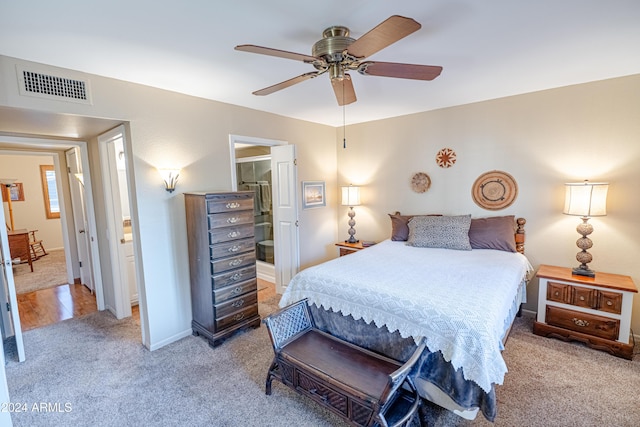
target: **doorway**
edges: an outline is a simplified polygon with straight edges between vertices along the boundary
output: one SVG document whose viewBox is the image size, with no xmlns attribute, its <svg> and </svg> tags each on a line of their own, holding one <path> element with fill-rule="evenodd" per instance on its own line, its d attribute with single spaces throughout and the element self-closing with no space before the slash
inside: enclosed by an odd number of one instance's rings
<svg viewBox="0 0 640 427">
<path fill-rule="evenodd" d="M 276 284 L 276 292 L 282 293 L 290 280 L 299 271 L 299 245 L 298 222 L 297 183 L 295 155 L 295 146 L 282 141 L 234 135 L 229 135 L 232 181 L 232 190 L 249 190 L 255 193 L 254 215 L 256 227 L 255 231 L 257 262 L 257 277 Z"/>
</svg>

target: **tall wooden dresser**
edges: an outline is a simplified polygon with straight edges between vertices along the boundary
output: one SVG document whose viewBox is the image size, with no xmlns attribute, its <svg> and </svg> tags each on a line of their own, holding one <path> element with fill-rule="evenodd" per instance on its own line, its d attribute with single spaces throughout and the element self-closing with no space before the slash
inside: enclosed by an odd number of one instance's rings
<svg viewBox="0 0 640 427">
<path fill-rule="evenodd" d="M 192 310 L 192 329 L 195 336 L 201 335 L 207 338 L 211 346 L 215 347 L 231 334 L 241 328 L 249 326 L 260 327 L 260 319 L 258 312 L 255 244 L 254 237 L 254 192 L 241 191 L 239 192 L 185 193 L 185 199 L 190 275 Z"/>
</svg>

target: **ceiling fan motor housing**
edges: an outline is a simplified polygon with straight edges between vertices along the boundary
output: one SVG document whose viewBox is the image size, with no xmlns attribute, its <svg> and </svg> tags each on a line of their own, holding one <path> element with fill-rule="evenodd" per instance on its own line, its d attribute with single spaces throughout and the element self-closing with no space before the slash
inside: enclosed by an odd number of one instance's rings
<svg viewBox="0 0 640 427">
<path fill-rule="evenodd" d="M 345 59 L 344 51 L 356 40 L 349 36 L 349 28 L 342 26 L 333 26 L 324 30 L 323 34 L 323 38 L 315 43 L 312 48 L 312 56 L 318 57 L 323 59 L 328 63 L 338 63 Z"/>
</svg>

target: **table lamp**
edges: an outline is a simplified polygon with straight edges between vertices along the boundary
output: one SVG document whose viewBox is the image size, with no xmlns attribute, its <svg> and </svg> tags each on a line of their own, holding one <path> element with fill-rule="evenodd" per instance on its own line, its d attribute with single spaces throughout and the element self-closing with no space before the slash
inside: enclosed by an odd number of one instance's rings
<svg viewBox="0 0 640 427">
<path fill-rule="evenodd" d="M 352 207 L 360 205 L 360 187 L 351 185 L 347 186 L 342 186 L 342 206 L 349 206 L 350 208 L 348 215 L 350 219 L 349 219 L 348 223 L 350 227 L 348 231 L 350 236 L 348 240 L 345 240 L 345 242 L 350 243 L 356 243 L 359 241 L 355 237 L 355 219 L 354 221 L 355 213 Z"/>
<path fill-rule="evenodd" d="M 585 180 L 583 183 L 566 183 L 565 186 L 566 191 L 565 198 L 564 214 L 582 216 L 582 222 L 577 226 L 576 230 L 582 237 L 577 240 L 576 245 L 582 250 L 576 254 L 576 258 L 581 265 L 573 269 L 572 274 L 577 275 L 591 277 L 595 277 L 595 271 L 589 269 L 587 264 L 592 261 L 593 257 L 587 250 L 593 246 L 593 242 L 587 236 L 593 232 L 593 226 L 587 222 L 591 216 L 606 216 L 606 202 L 608 187 L 608 183 L 591 183 Z"/>
</svg>

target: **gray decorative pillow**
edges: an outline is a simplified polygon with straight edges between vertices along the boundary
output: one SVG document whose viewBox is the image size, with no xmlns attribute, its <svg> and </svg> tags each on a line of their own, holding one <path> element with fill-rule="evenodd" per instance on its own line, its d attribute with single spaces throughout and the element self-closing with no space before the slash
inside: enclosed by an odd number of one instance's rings
<svg viewBox="0 0 640 427">
<path fill-rule="evenodd" d="M 471 225 L 469 231 L 469 239 L 472 249 L 492 249 L 512 252 L 516 252 L 515 237 L 515 219 L 514 215 L 482 218 L 475 218 L 471 220 Z"/>
<path fill-rule="evenodd" d="M 471 220 L 471 215 L 461 215 L 459 216 L 415 216 L 408 222 L 409 233 L 407 245 L 411 246 L 463 250 L 472 250 L 469 240 L 469 231 Z"/>
</svg>

